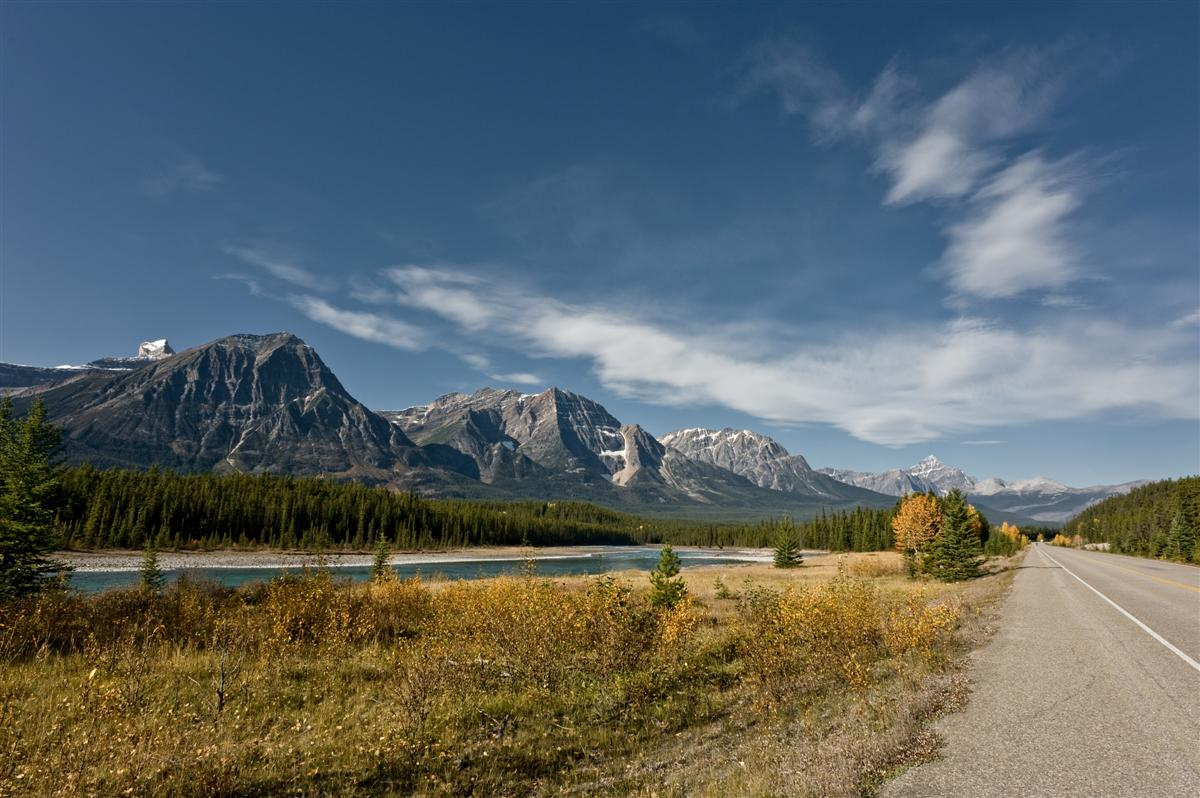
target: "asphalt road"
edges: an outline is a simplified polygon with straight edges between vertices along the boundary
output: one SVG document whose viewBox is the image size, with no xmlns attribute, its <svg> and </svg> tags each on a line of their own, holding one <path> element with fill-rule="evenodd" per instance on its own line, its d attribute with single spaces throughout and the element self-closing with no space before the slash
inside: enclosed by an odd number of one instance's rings
<svg viewBox="0 0 1200 798">
<path fill-rule="evenodd" d="M 991 641 L 973 656 L 973 692 L 965 711 L 943 717 L 936 727 L 947 743 L 940 760 L 908 770 L 881 790 L 883 796 L 1075 796 L 1102 797 L 1200 796 L 1200 568 L 1109 554 L 1035 545 L 1024 558 L 1002 612 L 999 629 Z"/>
</svg>

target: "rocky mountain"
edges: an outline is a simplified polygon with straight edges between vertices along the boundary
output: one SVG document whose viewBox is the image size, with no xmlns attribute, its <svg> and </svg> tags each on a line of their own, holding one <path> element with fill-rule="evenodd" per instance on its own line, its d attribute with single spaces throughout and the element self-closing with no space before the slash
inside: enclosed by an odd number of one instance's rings
<svg viewBox="0 0 1200 798">
<path fill-rule="evenodd" d="M 931 454 L 911 467 L 893 469 L 879 473 L 859 472 L 842 469 L 825 468 L 818 471 L 841 482 L 854 485 L 887 495 L 900 496 L 916 492 L 934 492 L 942 496 L 955 488 L 970 493 L 974 486 L 974 479 L 959 469 L 945 465 Z"/>
<path fill-rule="evenodd" d="M 385 482 L 412 467 L 467 467 L 467 460 L 446 447 L 428 450 L 416 447 L 400 430 L 353 399 L 312 349 L 295 336 L 285 333 L 270 335 L 234 335 L 178 354 L 146 359 L 140 367 L 121 371 L 85 370 L 36 393 L 44 400 L 50 419 L 63 428 L 68 456 L 75 461 L 141 467 L 157 464 L 177 469 L 335 475 Z"/>
<path fill-rule="evenodd" d="M 663 444 L 682 453 L 692 459 L 720 467 L 746 478 L 756 485 L 767 489 L 840 499 L 853 498 L 845 484 L 813 470 L 802 455 L 792 455 L 782 446 L 770 437 L 748 430 L 692 428 L 673 431 L 660 438 Z"/>
<path fill-rule="evenodd" d="M 175 354 L 165 338 L 152 341 L 144 341 L 139 346 L 136 355 L 131 357 L 103 357 L 83 365 L 64 365 L 53 367 L 30 366 L 15 364 L 0 363 L 0 394 L 17 394 L 26 389 L 43 389 L 51 384 L 79 376 L 80 372 L 99 371 L 126 371 L 142 367 L 162 358 Z"/>
<path fill-rule="evenodd" d="M 170 347 L 167 339 L 159 339 L 151 341 L 144 341 L 140 345 L 136 356 L 140 359 L 158 360 L 177 353 Z"/>
<path fill-rule="evenodd" d="M 382 413 L 418 444 L 443 443 L 474 459 L 484 483 L 511 487 L 513 482 L 525 482 L 524 489 L 553 481 L 559 490 L 570 483 L 595 486 L 604 485 L 659 503 L 683 499 L 708 504 L 751 501 L 760 491 L 748 480 L 723 468 L 690 457 L 664 445 L 637 424 L 623 424 L 598 403 L 573 392 L 552 388 L 537 394 L 523 394 L 510 390 L 487 388 L 472 394 L 448 394 L 427 405 Z"/>
<path fill-rule="evenodd" d="M 1135 488 L 1148 483 L 1143 480 L 1114 485 L 1102 485 L 1074 488 L 1045 477 L 1036 477 L 1025 481 L 1008 482 L 995 478 L 990 478 L 977 483 L 972 494 L 977 502 L 997 510 L 1025 515 L 1037 521 L 1047 523 L 1059 523 L 1064 522 L 1090 506 L 1113 496 L 1126 494 Z"/>
<path fill-rule="evenodd" d="M 980 507 L 1003 513 L 1021 516 L 1041 523 L 1059 523 L 1068 519 L 1092 504 L 1114 495 L 1123 494 L 1145 482 L 1141 481 L 1115 485 L 1074 488 L 1045 477 L 1010 482 L 996 477 L 977 480 L 959 469 L 944 464 L 931 455 L 912 466 L 878 473 L 860 472 L 827 468 L 819 471 L 837 480 L 889 495 L 900 496 L 916 492 L 933 492 L 942 495 L 956 488 L 964 492 Z"/>
</svg>

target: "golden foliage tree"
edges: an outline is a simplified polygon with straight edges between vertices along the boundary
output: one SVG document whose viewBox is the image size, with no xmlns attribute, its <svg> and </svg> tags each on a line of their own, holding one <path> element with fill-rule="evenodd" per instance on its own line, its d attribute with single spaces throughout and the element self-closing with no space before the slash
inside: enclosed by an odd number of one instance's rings
<svg viewBox="0 0 1200 798">
<path fill-rule="evenodd" d="M 901 500 L 892 522 L 896 548 L 907 556 L 915 558 L 919 561 L 922 553 L 938 534 L 942 523 L 942 513 L 937 499 L 934 495 L 920 494 L 912 494 Z"/>
</svg>

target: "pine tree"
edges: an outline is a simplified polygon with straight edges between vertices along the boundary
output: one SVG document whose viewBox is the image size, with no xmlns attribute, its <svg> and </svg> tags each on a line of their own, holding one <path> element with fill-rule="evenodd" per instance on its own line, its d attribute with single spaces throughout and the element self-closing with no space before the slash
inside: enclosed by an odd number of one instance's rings
<svg viewBox="0 0 1200 798">
<path fill-rule="evenodd" d="M 774 548 L 774 565 L 778 568 L 792 568 L 802 566 L 803 558 L 799 541 L 794 526 L 790 520 L 786 519 L 779 525 Z"/>
<path fill-rule="evenodd" d="M 1168 535 L 1167 553 L 1171 558 L 1187 562 L 1191 560 L 1197 548 L 1197 536 L 1196 531 L 1185 519 L 1182 511 L 1177 511 L 1173 517 Z"/>
<path fill-rule="evenodd" d="M 390 548 L 385 537 L 380 535 L 376 547 L 373 559 L 371 572 L 373 581 L 384 581 L 391 578 L 395 573 L 389 566 Z"/>
<path fill-rule="evenodd" d="M 166 578 L 158 563 L 157 552 L 152 539 L 147 540 L 140 571 L 142 588 L 148 592 L 156 593 L 162 590 L 166 583 Z"/>
<path fill-rule="evenodd" d="M 652 585 L 650 601 L 653 606 L 669 609 L 674 607 L 686 597 L 687 589 L 682 577 L 678 576 L 681 566 L 681 561 L 670 545 L 664 545 L 661 551 L 660 558 L 655 570 L 651 572 L 650 578 Z"/>
<path fill-rule="evenodd" d="M 949 582 L 973 578 L 979 575 L 980 557 L 981 553 L 979 539 L 972 523 L 968 506 L 962 493 L 953 489 L 941 502 L 942 519 L 941 530 L 930 547 L 927 559 L 926 570 L 940 580 Z"/>
<path fill-rule="evenodd" d="M 45 411 L 40 399 L 35 400 L 28 414 L 20 422 L 13 418 L 11 399 L 6 397 L 0 404 L 0 599 L 36 593 L 51 581 L 66 574 L 69 568 L 46 557 L 55 547 L 51 532 L 53 509 L 57 502 L 59 467 L 55 458 L 60 442 L 60 434 L 57 428 L 45 420 Z"/>
</svg>

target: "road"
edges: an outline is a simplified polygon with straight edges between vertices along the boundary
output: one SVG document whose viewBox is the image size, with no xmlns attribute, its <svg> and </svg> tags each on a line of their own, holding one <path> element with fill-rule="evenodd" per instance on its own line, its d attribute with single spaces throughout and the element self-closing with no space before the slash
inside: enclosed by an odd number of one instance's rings
<svg viewBox="0 0 1200 798">
<path fill-rule="evenodd" d="M 1025 555 L 1001 614 L 1000 628 L 989 643 L 974 654 L 971 675 L 974 689 L 965 710 L 939 719 L 936 729 L 946 742 L 941 760 L 908 770 L 881 790 L 882 796 L 1007 796 L 1102 797 L 1200 796 L 1200 568 L 1038 544 Z"/>
</svg>

